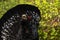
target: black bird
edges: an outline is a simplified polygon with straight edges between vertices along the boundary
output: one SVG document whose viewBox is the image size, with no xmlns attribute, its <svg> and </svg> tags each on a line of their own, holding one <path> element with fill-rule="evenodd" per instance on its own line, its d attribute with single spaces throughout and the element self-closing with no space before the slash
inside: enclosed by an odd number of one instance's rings
<svg viewBox="0 0 60 40">
<path fill-rule="evenodd" d="M 18 5 L 12 8 L 6 12 L 0 20 L 0 27 L 1 31 L 0 29 L 1 35 L 0 34 L 1 38 L 0 36 L 1 40 L 5 39 L 6 40 L 39 40 L 38 32 L 37 32 L 39 24 L 40 18 L 41 20 L 40 10 L 36 7 L 32 5 L 25 4 L 22 4 Z"/>
</svg>

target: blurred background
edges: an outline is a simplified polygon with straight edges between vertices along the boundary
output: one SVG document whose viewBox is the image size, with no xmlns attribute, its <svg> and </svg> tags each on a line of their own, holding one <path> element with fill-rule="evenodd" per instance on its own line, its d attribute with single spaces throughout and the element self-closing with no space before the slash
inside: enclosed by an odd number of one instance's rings
<svg viewBox="0 0 60 40">
<path fill-rule="evenodd" d="M 41 13 L 41 17 L 42 17 L 40 22 L 38 23 L 40 24 L 38 30 L 39 35 L 39 39 L 44 40 L 60 40 L 60 0 L 0 0 L 0 19 L 4 14 L 5 13 L 10 9 L 14 7 L 19 4 L 28 4 L 33 5 L 39 8 L 39 9 Z"/>
</svg>

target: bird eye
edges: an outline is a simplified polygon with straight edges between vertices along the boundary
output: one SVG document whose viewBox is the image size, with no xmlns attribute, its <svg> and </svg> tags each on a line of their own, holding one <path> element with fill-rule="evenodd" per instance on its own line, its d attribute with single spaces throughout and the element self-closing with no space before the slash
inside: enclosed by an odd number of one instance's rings
<svg viewBox="0 0 60 40">
<path fill-rule="evenodd" d="M 28 15 L 24 14 L 22 15 L 22 19 L 23 19 L 27 20 L 27 16 Z"/>
</svg>

